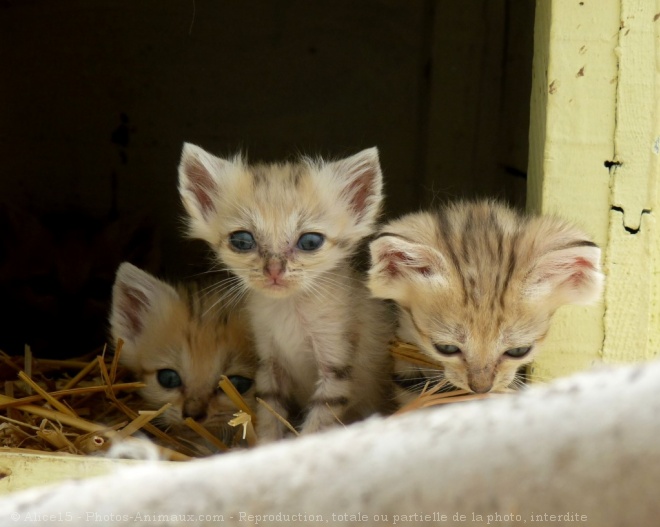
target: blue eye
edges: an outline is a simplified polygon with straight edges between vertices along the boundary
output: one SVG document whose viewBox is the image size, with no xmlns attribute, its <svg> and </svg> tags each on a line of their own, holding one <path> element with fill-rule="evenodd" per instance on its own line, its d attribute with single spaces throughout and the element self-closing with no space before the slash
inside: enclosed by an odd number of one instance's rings
<svg viewBox="0 0 660 527">
<path fill-rule="evenodd" d="M 505 354 L 511 357 L 516 358 L 521 358 L 528 354 L 531 351 L 532 347 L 530 346 L 526 346 L 524 347 L 520 347 L 511 349 L 506 351 Z"/>
<path fill-rule="evenodd" d="M 233 376 L 229 376 L 228 379 L 234 386 L 239 393 L 243 394 L 247 392 L 253 384 L 253 380 L 242 376 L 235 375 Z"/>
<path fill-rule="evenodd" d="M 256 242 L 253 236 L 250 232 L 246 231 L 237 231 L 230 234 L 229 241 L 233 248 L 239 251 L 244 252 L 252 250 L 256 247 Z"/>
<path fill-rule="evenodd" d="M 461 353 L 461 349 L 454 345 L 438 344 L 434 344 L 434 346 L 439 353 L 446 356 L 456 355 Z"/>
<path fill-rule="evenodd" d="M 165 388 L 170 389 L 176 388 L 182 385 L 182 381 L 179 375 L 175 370 L 169 369 L 162 369 L 157 371 L 157 379 L 160 385 Z"/>
<path fill-rule="evenodd" d="M 306 233 L 301 235 L 297 243 L 296 247 L 304 251 L 312 251 L 316 250 L 322 246 L 324 242 L 324 235 L 317 233 Z"/>
</svg>

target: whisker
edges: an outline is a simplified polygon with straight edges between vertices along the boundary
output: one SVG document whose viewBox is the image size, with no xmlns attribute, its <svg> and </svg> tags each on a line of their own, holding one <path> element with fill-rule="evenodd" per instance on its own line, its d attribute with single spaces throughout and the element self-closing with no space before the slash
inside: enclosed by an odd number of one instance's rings
<svg viewBox="0 0 660 527">
<path fill-rule="evenodd" d="M 318 286 L 319 285 L 312 282 L 306 289 L 309 292 L 321 303 L 324 299 L 325 300 L 320 291 Z"/>
<path fill-rule="evenodd" d="M 325 300 L 325 298 L 329 296 L 336 302 L 344 306 L 348 305 L 347 304 L 346 299 L 338 299 L 338 291 L 332 289 L 327 287 L 320 287 L 325 284 L 321 281 L 318 281 L 309 286 L 309 291 L 313 290 L 318 291 L 317 299 L 321 300 Z"/>
<path fill-rule="evenodd" d="M 203 296 L 208 296 L 213 294 L 220 290 L 224 289 L 228 285 L 233 285 L 237 280 L 227 279 L 221 281 L 215 282 L 208 285 L 199 289 L 199 293 Z"/>
<path fill-rule="evenodd" d="M 220 295 L 218 299 L 209 307 L 204 311 L 203 316 L 205 316 L 220 304 L 226 309 L 229 310 L 233 308 L 238 303 L 238 299 L 243 296 L 243 291 L 246 289 L 242 283 L 233 283 L 230 287 L 224 294 Z"/>
<path fill-rule="evenodd" d="M 334 272 L 331 270 L 327 270 L 329 271 L 324 271 L 324 274 L 341 277 L 341 278 L 350 280 L 356 282 L 363 283 L 363 279 L 355 276 L 352 276 L 352 273 L 344 273 Z"/>
<path fill-rule="evenodd" d="M 344 282 L 333 277 L 328 275 L 327 273 L 317 275 L 314 279 L 315 281 L 334 285 L 335 286 L 344 290 L 352 291 L 353 289 L 351 285 Z"/>
<path fill-rule="evenodd" d="M 352 289 L 349 284 L 346 284 L 340 281 L 330 277 L 326 275 L 320 275 L 315 277 L 315 281 L 321 283 L 330 284 L 340 289 L 349 291 Z"/>
<path fill-rule="evenodd" d="M 211 269 L 188 275 L 185 276 L 186 279 L 192 279 L 201 276 L 216 273 L 220 274 L 227 271 L 223 268 L 218 266 L 219 267 L 213 267 L 212 265 Z"/>
</svg>

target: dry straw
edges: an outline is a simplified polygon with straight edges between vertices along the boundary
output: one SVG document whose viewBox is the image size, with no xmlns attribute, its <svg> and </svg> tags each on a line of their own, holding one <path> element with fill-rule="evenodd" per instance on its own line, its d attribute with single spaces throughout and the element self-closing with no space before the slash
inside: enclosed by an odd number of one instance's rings
<svg viewBox="0 0 660 527">
<path fill-rule="evenodd" d="M 198 423 L 188 426 L 198 434 L 200 441 L 191 441 L 189 436 L 183 438 L 155 427 L 151 422 L 169 408 L 168 404 L 156 410 L 143 408 L 143 402 L 135 392 L 145 384 L 130 381 L 129 374 L 119 363 L 122 343 L 120 341 L 111 360 L 106 360 L 106 349 L 98 357 L 58 361 L 33 358 L 27 346 L 25 357 L 12 357 L 0 352 L 0 380 L 4 381 L 4 394 L 0 393 L 0 446 L 6 451 L 53 453 L 81 455 L 101 454 L 118 442 L 140 442 L 145 435 L 155 442 L 161 457 L 168 460 L 185 460 L 229 449 L 220 440 Z M 232 395 L 239 409 L 248 407 L 237 392 Z M 209 444 L 216 448 L 209 450 Z"/>
<path fill-rule="evenodd" d="M 191 440 L 189 434 L 181 438 L 171 431 L 165 431 L 153 425 L 152 421 L 168 409 L 169 404 L 157 409 L 146 409 L 136 391 L 145 384 L 132 381 L 128 372 L 119 363 L 122 345 L 120 340 L 112 357 L 108 359 L 105 347 L 99 356 L 89 356 L 68 360 L 45 360 L 34 358 L 28 346 L 23 357 L 11 357 L 0 351 L 0 380 L 4 382 L 4 394 L 0 393 L 0 445 L 4 451 L 35 452 L 68 455 L 101 455 L 117 442 L 141 442 L 145 436 L 155 443 L 162 458 L 169 460 L 184 460 L 229 450 L 241 446 L 255 446 L 257 439 L 254 428 L 256 414 L 226 377 L 221 378 L 219 386 L 238 409 L 229 423 L 237 429 L 233 444 L 226 444 L 199 423 L 187 418 L 185 424 L 199 440 Z M 485 398 L 489 396 L 470 394 L 463 390 L 446 391 L 446 384 L 440 383 L 432 387 L 426 386 L 419 397 L 399 410 L 397 414 L 434 406 Z M 425 368 L 441 370 L 443 366 L 421 353 L 414 345 L 396 341 L 390 348 L 394 357 Z M 300 434 L 289 422 L 261 399 L 256 400 L 271 412 L 295 435 Z"/>
</svg>

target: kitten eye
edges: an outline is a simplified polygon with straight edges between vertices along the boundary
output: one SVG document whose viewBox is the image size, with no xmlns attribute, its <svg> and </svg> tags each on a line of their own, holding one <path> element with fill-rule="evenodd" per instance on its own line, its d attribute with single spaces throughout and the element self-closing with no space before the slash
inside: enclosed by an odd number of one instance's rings
<svg viewBox="0 0 660 527">
<path fill-rule="evenodd" d="M 244 252 L 250 251 L 256 247 L 256 242 L 253 236 L 250 232 L 246 231 L 237 231 L 230 234 L 229 241 L 233 248 L 239 251 Z"/>
<path fill-rule="evenodd" d="M 316 250 L 322 246 L 324 242 L 324 235 L 317 233 L 306 233 L 301 235 L 297 243 L 296 247 L 302 250 L 307 251 L 312 251 Z"/>
<path fill-rule="evenodd" d="M 528 354 L 531 351 L 532 347 L 530 346 L 526 346 L 524 347 L 519 347 L 508 350 L 504 353 L 507 355 L 514 358 L 521 358 Z"/>
<path fill-rule="evenodd" d="M 157 371 L 157 379 L 160 385 L 165 388 L 170 389 L 176 388 L 182 385 L 182 381 L 180 376 L 175 370 L 169 369 L 162 369 Z"/>
<path fill-rule="evenodd" d="M 434 346 L 439 353 L 446 356 L 456 355 L 461 353 L 461 349 L 454 345 L 438 344 L 434 344 Z"/>
<path fill-rule="evenodd" d="M 253 380 L 242 376 L 235 375 L 233 376 L 229 376 L 228 379 L 234 386 L 239 393 L 243 394 L 248 391 L 253 384 Z"/>
</svg>

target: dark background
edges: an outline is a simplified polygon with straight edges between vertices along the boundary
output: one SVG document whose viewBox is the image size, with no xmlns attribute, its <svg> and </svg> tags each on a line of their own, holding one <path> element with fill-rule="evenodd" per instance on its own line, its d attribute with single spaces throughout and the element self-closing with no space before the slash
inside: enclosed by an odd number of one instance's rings
<svg viewBox="0 0 660 527">
<path fill-rule="evenodd" d="M 94 0 L 0 0 L 0 156 L 0 348 L 14 354 L 28 340 L 38 354 L 76 355 L 103 341 L 109 293 L 116 267 L 124 258 L 163 276 L 185 278 L 206 267 L 206 253 L 201 245 L 183 239 L 176 169 L 183 141 L 190 141 L 220 156 L 244 150 L 251 160 L 275 160 L 301 153 L 340 157 L 374 145 L 379 146 L 386 183 L 387 217 L 427 206 L 435 201 L 463 196 L 490 195 L 524 207 L 534 7 L 534 0 L 280 0 Z"/>
</svg>

